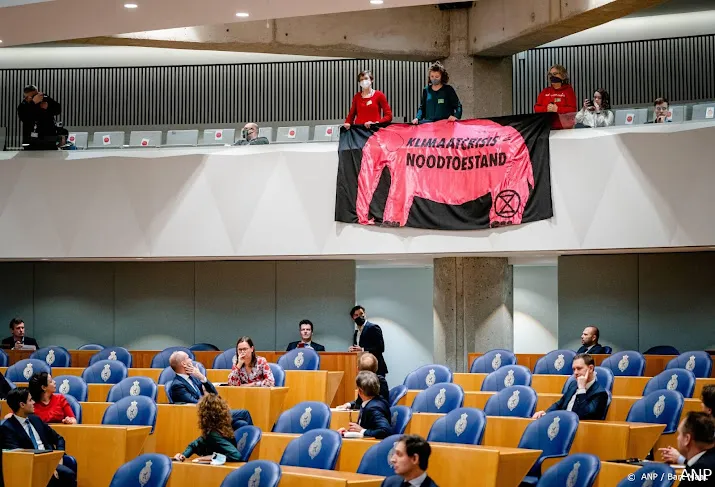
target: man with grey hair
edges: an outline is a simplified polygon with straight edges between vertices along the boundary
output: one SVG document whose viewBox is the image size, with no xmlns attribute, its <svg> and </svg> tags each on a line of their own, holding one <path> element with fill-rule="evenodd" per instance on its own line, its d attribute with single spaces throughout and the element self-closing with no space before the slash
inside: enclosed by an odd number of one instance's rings
<svg viewBox="0 0 715 487">
<path fill-rule="evenodd" d="M 265 145 L 269 144 L 268 138 L 259 136 L 259 126 L 255 123 L 247 123 L 242 130 L 242 139 L 238 141 L 235 145 Z"/>
<path fill-rule="evenodd" d="M 338 431 L 344 436 L 346 432 L 355 433 L 362 437 L 373 437 L 377 439 L 383 439 L 393 434 L 393 430 L 390 420 L 390 410 L 389 405 L 385 399 L 380 395 L 380 382 L 378 377 L 374 372 L 366 371 L 360 371 L 356 378 L 356 385 L 358 390 L 358 394 L 362 401 L 360 412 L 358 416 L 357 423 L 350 422 L 348 428 L 340 428 Z"/>
</svg>

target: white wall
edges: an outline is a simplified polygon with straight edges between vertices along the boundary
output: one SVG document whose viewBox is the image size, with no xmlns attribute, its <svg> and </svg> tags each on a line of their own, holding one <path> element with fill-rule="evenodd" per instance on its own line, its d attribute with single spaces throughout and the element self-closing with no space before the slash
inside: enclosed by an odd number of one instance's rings
<svg viewBox="0 0 715 487">
<path fill-rule="evenodd" d="M 558 278 L 556 266 L 519 266 L 513 267 L 514 303 L 514 353 L 547 353 L 557 348 L 558 342 Z"/>
<path fill-rule="evenodd" d="M 386 350 L 384 355 L 389 371 L 386 379 L 391 388 L 402 383 L 407 374 L 418 367 L 432 362 L 434 349 L 432 295 L 433 297 L 433 270 L 431 266 L 415 267 L 388 267 L 384 268 L 358 265 L 356 273 L 356 302 L 364 307 L 369 321 L 379 324 L 383 331 Z"/>
</svg>

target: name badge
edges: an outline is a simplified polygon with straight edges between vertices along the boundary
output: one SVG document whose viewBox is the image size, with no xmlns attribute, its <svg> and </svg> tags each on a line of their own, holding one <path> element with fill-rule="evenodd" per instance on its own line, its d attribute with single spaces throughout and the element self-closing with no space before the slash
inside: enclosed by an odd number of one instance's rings
<svg viewBox="0 0 715 487">
<path fill-rule="evenodd" d="M 554 97 L 554 102 L 559 103 L 557 102 L 561 102 L 562 99 L 560 97 L 556 97 L 555 99 Z"/>
<path fill-rule="evenodd" d="M 445 100 L 440 98 L 440 99 L 437 100 L 438 104 L 444 104 Z"/>
<path fill-rule="evenodd" d="M 372 100 L 370 100 L 366 102 L 366 106 L 368 106 L 372 105 Z"/>
</svg>

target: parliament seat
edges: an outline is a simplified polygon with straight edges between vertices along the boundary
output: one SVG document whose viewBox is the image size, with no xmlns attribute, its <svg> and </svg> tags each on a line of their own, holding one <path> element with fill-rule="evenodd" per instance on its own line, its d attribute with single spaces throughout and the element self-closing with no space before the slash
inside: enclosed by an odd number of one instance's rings
<svg viewBox="0 0 715 487">
<path fill-rule="evenodd" d="M 123 148 L 125 140 L 125 132 L 121 131 L 99 131 L 92 134 L 92 142 L 87 146 L 91 149 L 106 148 Z"/>
<path fill-rule="evenodd" d="M 156 148 L 162 145 L 162 131 L 150 131 L 141 130 L 137 131 L 130 131 L 129 146 L 135 148 Z"/>
<path fill-rule="evenodd" d="M 66 348 L 57 346 L 49 346 L 37 350 L 30 355 L 30 359 L 35 359 L 43 361 L 50 367 L 71 367 L 71 356 Z"/>
<path fill-rule="evenodd" d="M 331 413 L 329 407 L 325 403 L 313 401 L 306 401 L 300 403 L 285 411 L 283 411 L 276 421 L 272 431 L 276 433 L 286 433 L 301 434 L 314 429 L 325 429 L 330 427 Z"/>
<path fill-rule="evenodd" d="M 395 447 L 401 435 L 395 434 L 382 440 L 378 443 L 366 450 L 362 457 L 357 470 L 358 474 L 376 475 L 388 477 L 396 474 L 391 463 L 391 458 L 394 452 Z"/>
<path fill-rule="evenodd" d="M 572 363 L 576 354 L 574 351 L 562 349 L 563 350 L 555 350 L 538 359 L 534 367 L 534 374 L 557 375 L 570 375 L 572 372 Z"/>
<path fill-rule="evenodd" d="M 74 397 L 70 395 L 64 395 L 65 399 L 68 403 L 73 412 L 78 423 L 82 424 L 82 409 L 81 405 L 78 400 Z"/>
<path fill-rule="evenodd" d="M 294 143 L 307 142 L 309 139 L 309 134 L 310 126 L 295 126 L 291 127 L 277 127 L 276 143 Z"/>
<path fill-rule="evenodd" d="M 9 360 L 8 356 L 5 352 L 4 350 L 0 349 L 0 367 L 7 367 L 9 362 Z"/>
<path fill-rule="evenodd" d="M 657 390 L 636 401 L 631 407 L 626 418 L 626 422 L 634 422 L 658 424 L 665 424 L 664 434 L 674 433 L 678 426 L 684 404 L 684 398 L 679 392 L 668 390 Z"/>
<path fill-rule="evenodd" d="M 29 381 L 33 374 L 41 372 L 51 373 L 51 368 L 44 361 L 36 359 L 23 359 L 8 367 L 5 375 L 7 379 L 16 382 L 29 382 Z"/>
<path fill-rule="evenodd" d="M 157 405 L 151 398 L 144 396 L 131 396 L 123 398 L 112 404 L 106 409 L 102 418 L 102 425 L 133 426 L 150 426 L 152 434 L 156 425 L 157 415 Z"/>
<path fill-rule="evenodd" d="M 644 356 L 636 350 L 628 350 L 615 353 L 607 358 L 601 363 L 601 367 L 604 368 L 610 369 L 614 376 L 643 376 L 645 369 L 646 362 Z"/>
<path fill-rule="evenodd" d="M 252 425 L 246 425 L 239 428 L 233 433 L 237 444 L 237 449 L 241 457 L 240 461 L 244 462 L 248 461 L 254 449 L 260 441 L 262 434 L 260 428 Z"/>
<path fill-rule="evenodd" d="M 249 486 L 262 487 L 278 487 L 282 474 L 280 466 L 274 462 L 263 460 L 256 460 L 247 463 L 227 475 L 219 487 L 245 487 Z"/>
<path fill-rule="evenodd" d="M 596 481 L 601 465 L 599 458 L 594 455 L 588 454 L 576 454 L 568 456 L 563 460 L 549 468 L 542 476 L 536 487 L 553 487 L 557 486 L 580 487 L 592 487 Z"/>
<path fill-rule="evenodd" d="M 541 464 L 547 459 L 565 457 L 569 452 L 575 438 L 579 423 L 578 414 L 568 411 L 553 411 L 532 422 L 526 427 L 518 444 L 518 448 L 541 450 L 541 454 L 522 482 L 528 485 L 536 485 L 542 475 Z"/>
<path fill-rule="evenodd" d="M 170 458 L 164 455 L 151 453 L 141 455 L 120 467 L 115 473 L 109 487 L 166 487 L 172 470 L 172 463 Z"/>
<path fill-rule="evenodd" d="M 186 146 L 197 146 L 198 144 L 199 133 L 197 129 L 191 130 L 171 130 L 167 131 L 165 145 L 169 147 L 173 146 L 177 147 Z"/>
<path fill-rule="evenodd" d="M 451 383 L 437 383 L 424 390 L 420 391 L 415 398 L 411 406 L 414 413 L 447 413 L 455 409 L 463 406 L 464 398 L 464 392 L 461 386 Z"/>
<path fill-rule="evenodd" d="M 285 372 L 283 368 L 279 365 L 275 363 L 268 363 L 269 366 L 273 375 L 275 383 L 275 387 L 285 387 Z"/>
<path fill-rule="evenodd" d="M 56 383 L 57 391 L 58 392 L 66 396 L 73 396 L 77 401 L 84 402 L 88 401 L 88 387 L 86 382 L 82 378 L 78 376 L 63 375 L 54 377 Z"/>
<path fill-rule="evenodd" d="M 682 368 L 690 371 L 694 374 L 696 378 L 710 378 L 712 370 L 712 359 L 709 353 L 702 351 L 689 351 L 681 354 L 677 357 L 671 360 L 666 366 L 666 370 L 674 368 Z"/>
<path fill-rule="evenodd" d="M 338 432 L 328 429 L 315 429 L 305 433 L 289 442 L 284 451 L 280 461 L 280 465 L 331 470 L 335 468 L 342 444 L 342 438 Z"/>
<path fill-rule="evenodd" d="M 219 348 L 212 344 L 208 343 L 198 343 L 190 346 L 189 348 L 192 352 L 199 351 L 220 351 Z"/>
<path fill-rule="evenodd" d="M 389 390 L 389 405 L 392 407 L 398 405 L 399 401 L 405 396 L 406 396 L 408 392 L 408 388 L 403 384 L 396 386 Z"/>
<path fill-rule="evenodd" d="M 176 376 L 176 374 L 173 369 L 168 365 L 160 374 L 158 381 L 158 385 L 166 385 L 166 383 L 173 380 Z M 197 369 L 198 368 L 202 375 L 206 376 L 206 370 L 204 366 L 199 362 L 193 362 Z"/>
<path fill-rule="evenodd" d="M 156 402 L 157 398 L 157 385 L 154 380 L 148 377 L 132 376 L 122 380 L 111 388 L 107 396 L 107 402 L 116 402 L 124 397 L 139 396 L 145 396 L 150 398 Z"/>
<path fill-rule="evenodd" d="M 97 362 L 103 360 L 116 360 L 121 362 L 128 368 L 132 368 L 132 355 L 126 348 L 117 346 L 108 347 L 101 350 L 90 358 L 89 365 L 92 365 Z"/>
<path fill-rule="evenodd" d="M 472 363 L 470 369 L 470 373 L 490 373 L 506 365 L 513 365 L 517 364 L 517 359 L 513 352 L 503 349 L 494 349 L 475 359 Z"/>
<path fill-rule="evenodd" d="M 235 128 L 227 128 L 225 129 L 207 129 L 203 131 L 199 145 L 207 146 L 216 145 L 233 145 L 235 141 Z"/>
<path fill-rule="evenodd" d="M 532 375 L 527 367 L 519 365 L 506 365 L 488 374 L 484 380 L 481 387 L 481 391 L 486 391 L 497 392 L 503 389 L 514 385 L 531 386 Z"/>
<path fill-rule="evenodd" d="M 90 344 L 85 344 L 79 347 L 78 350 L 87 351 L 100 351 L 104 349 L 105 348 L 102 344 L 88 343 Z"/>
<path fill-rule="evenodd" d="M 679 392 L 686 398 L 692 398 L 694 392 L 696 381 L 695 375 L 691 372 L 682 368 L 671 368 L 664 371 L 649 380 L 644 389 L 642 395 L 646 396 L 652 392 L 659 390 L 674 390 Z"/>
<path fill-rule="evenodd" d="M 87 367 L 82 373 L 82 379 L 88 384 L 96 383 L 115 384 L 128 377 L 128 371 L 125 365 L 121 362 L 117 360 L 102 360 L 94 363 Z"/>
<path fill-rule="evenodd" d="M 429 442 L 437 442 L 457 444 L 481 445 L 486 427 L 487 418 L 483 410 L 475 408 L 464 408 L 458 408 L 439 418 L 432 425 L 426 440 Z"/>
<path fill-rule="evenodd" d="M 452 382 L 452 371 L 446 366 L 438 364 L 428 364 L 415 369 L 406 376 L 403 383 L 409 390 L 423 390 L 437 383 L 447 383 Z"/>
<path fill-rule="evenodd" d="M 212 365 L 212 369 L 224 369 L 231 370 L 236 360 L 236 349 L 237 348 L 233 347 L 226 350 L 222 353 L 220 355 L 216 356 Z"/>
<path fill-rule="evenodd" d="M 610 393 L 612 392 L 614 381 L 614 376 L 611 370 L 597 365 L 594 369 L 594 373 L 598 382 L 604 389 Z M 562 394 L 566 392 L 571 382 L 576 380 L 572 375 L 565 383 L 562 389 Z"/>
<path fill-rule="evenodd" d="M 637 485 L 647 485 L 650 487 L 670 487 L 674 484 L 676 476 L 676 471 L 670 466 L 664 463 L 654 462 L 650 462 L 633 473 Z M 626 477 L 618 483 L 616 487 L 634 487 L 634 480 L 628 477 Z M 652 482 L 647 483 L 648 479 Z"/>
<path fill-rule="evenodd" d="M 391 417 L 390 420 L 394 435 L 395 434 L 404 434 L 405 431 L 412 417 L 412 409 L 406 406 L 401 406 L 397 405 L 390 408 L 390 413 Z"/>
<path fill-rule="evenodd" d="M 308 348 L 296 348 L 286 353 L 279 358 L 277 364 L 285 370 L 292 370 L 315 371 L 320 369 L 320 356 L 315 350 Z"/>
<path fill-rule="evenodd" d="M 150 367 L 153 368 L 159 368 L 163 369 L 169 366 L 169 361 L 170 357 L 174 352 L 178 351 L 182 351 L 186 353 L 192 360 L 195 360 L 195 357 L 193 353 L 189 348 L 181 346 L 175 346 L 166 348 L 155 355 L 152 359 Z"/>
<path fill-rule="evenodd" d="M 531 387 L 525 386 L 511 386 L 496 393 L 487 400 L 484 411 L 487 416 L 499 416 L 531 418 L 535 412 L 537 401 L 537 394 Z"/>
<path fill-rule="evenodd" d="M 655 346 L 650 348 L 644 352 L 644 355 L 679 355 L 680 353 L 675 347 L 668 345 L 661 345 Z"/>
</svg>

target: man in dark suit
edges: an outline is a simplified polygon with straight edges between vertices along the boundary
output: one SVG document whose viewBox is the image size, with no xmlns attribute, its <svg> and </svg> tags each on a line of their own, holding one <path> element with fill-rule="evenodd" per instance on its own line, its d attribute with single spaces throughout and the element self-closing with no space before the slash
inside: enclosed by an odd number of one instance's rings
<svg viewBox="0 0 715 487">
<path fill-rule="evenodd" d="M 24 449 L 52 451 L 65 449 L 65 442 L 63 438 L 34 414 L 34 402 L 27 388 L 19 388 L 11 391 L 7 397 L 7 404 L 14 413 L 0 425 L 0 434 L 2 438 L 2 448 L 7 450 L 16 449 Z M 75 472 L 61 464 L 56 469 L 47 487 L 77 487 L 77 482 Z"/>
<path fill-rule="evenodd" d="M 353 344 L 349 349 L 350 352 L 359 352 L 364 351 L 372 354 L 378 359 L 378 369 L 377 374 L 383 377 L 387 375 L 388 371 L 383 355 L 385 349 L 383 336 L 381 328 L 376 324 L 368 322 L 366 318 L 365 310 L 362 306 L 358 305 L 351 309 L 350 315 L 356 326 L 353 338 Z"/>
<path fill-rule="evenodd" d="M 358 433 L 363 437 L 372 437 L 378 439 L 383 439 L 391 435 L 393 431 L 390 420 L 391 415 L 389 405 L 386 400 L 379 395 L 380 385 L 377 375 L 369 371 L 360 371 L 356 379 L 356 385 L 358 390 L 358 394 L 362 401 L 360 412 L 358 416 L 357 423 L 350 422 L 348 428 L 340 428 L 338 431 L 343 435 L 346 431 Z"/>
<path fill-rule="evenodd" d="M 702 411 L 710 416 L 714 416 L 715 406 L 715 385 L 711 384 L 704 386 L 701 393 L 701 403 Z M 682 465 L 686 463 L 685 457 L 681 455 L 677 448 L 670 446 L 666 447 L 660 448 L 661 458 L 664 462 L 674 464 Z"/>
<path fill-rule="evenodd" d="M 555 403 L 546 411 L 537 411 L 532 418 L 537 419 L 552 411 L 563 410 L 572 411 L 578 415 L 580 420 L 604 420 L 607 412 L 608 392 L 597 382 L 594 372 L 594 358 L 588 354 L 579 354 L 574 358 L 572 366 L 575 380 L 569 386 L 559 401 Z"/>
<path fill-rule="evenodd" d="M 312 341 L 313 329 L 313 324 L 309 319 L 305 319 L 299 322 L 299 329 L 301 337 L 301 341 L 290 342 L 286 350 L 286 351 L 290 351 L 296 348 L 311 348 L 317 352 L 324 352 L 326 348 L 322 345 Z"/>
<path fill-rule="evenodd" d="M 378 362 L 374 355 L 368 352 L 363 352 L 358 359 L 358 372 L 365 371 L 369 371 L 377 374 Z M 379 395 L 389 403 L 389 387 L 386 380 L 383 376 L 377 375 L 380 385 Z M 350 409 L 357 410 L 361 408 L 362 400 L 359 394 L 355 401 L 346 403 L 337 407 L 337 409 L 345 410 Z"/>
<path fill-rule="evenodd" d="M 392 464 L 397 475 L 386 478 L 382 483 L 382 487 L 438 487 L 436 483 L 427 475 L 428 462 L 431 451 L 429 443 L 419 436 L 415 435 L 404 435 L 399 438 L 390 461 Z"/>
<path fill-rule="evenodd" d="M 196 404 L 203 395 L 210 394 L 219 394 L 214 386 L 201 372 L 193 363 L 189 356 L 184 351 L 176 351 L 170 356 L 169 363 L 176 375 L 167 393 L 174 403 Z M 242 409 L 232 410 L 232 425 L 234 430 L 246 425 L 252 425 L 252 419 L 249 411 Z"/>
<path fill-rule="evenodd" d="M 680 484 L 681 487 L 698 486 L 712 486 L 715 482 L 715 421 L 712 416 L 704 412 L 689 412 L 680 424 L 678 428 L 677 442 L 679 451 L 686 458 L 686 467 L 683 472 Z"/>
<path fill-rule="evenodd" d="M 9 348 L 20 349 L 23 345 L 28 346 L 33 346 L 39 349 L 39 346 L 36 340 L 25 335 L 25 326 L 24 321 L 20 318 L 14 318 L 10 321 L 9 325 L 12 335 L 2 340 L 2 348 Z"/>
<path fill-rule="evenodd" d="M 592 355 L 595 354 L 603 354 L 607 353 L 604 347 L 599 344 L 598 341 L 600 337 L 600 330 L 595 326 L 587 326 L 583 331 L 581 336 L 582 346 L 577 351 L 578 354 L 587 353 Z"/>
</svg>

